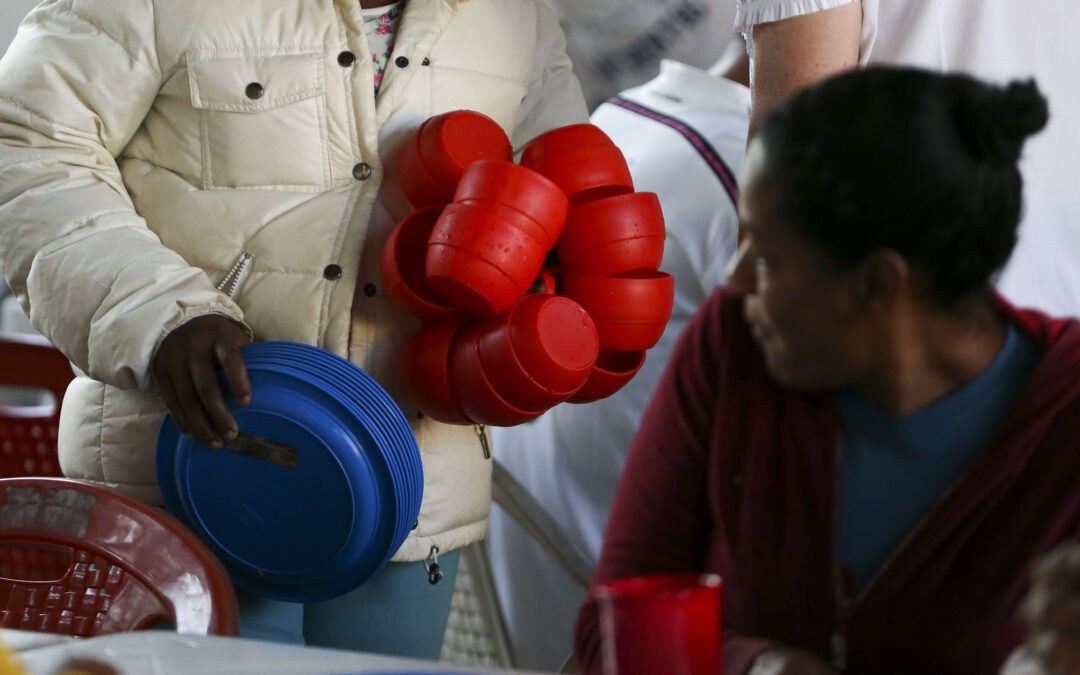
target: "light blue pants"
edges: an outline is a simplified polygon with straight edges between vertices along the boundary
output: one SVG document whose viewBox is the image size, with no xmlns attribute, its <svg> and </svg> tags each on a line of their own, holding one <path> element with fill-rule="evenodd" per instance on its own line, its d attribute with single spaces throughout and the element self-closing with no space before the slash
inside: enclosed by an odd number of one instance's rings
<svg viewBox="0 0 1080 675">
<path fill-rule="evenodd" d="M 460 554 L 459 550 L 439 556 L 439 566 L 445 576 L 437 585 L 429 584 L 422 562 L 389 563 L 373 577 L 350 593 L 328 601 L 315 603 L 295 603 L 266 599 L 237 588 L 240 613 L 240 637 L 434 660 L 438 659 L 448 618 Z"/>
</svg>

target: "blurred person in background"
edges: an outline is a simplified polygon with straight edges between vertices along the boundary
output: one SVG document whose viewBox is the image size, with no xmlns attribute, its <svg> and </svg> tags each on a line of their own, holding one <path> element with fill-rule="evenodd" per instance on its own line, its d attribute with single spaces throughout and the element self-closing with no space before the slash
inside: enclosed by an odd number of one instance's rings
<svg viewBox="0 0 1080 675">
<path fill-rule="evenodd" d="M 704 69 L 718 60 L 734 35 L 731 27 L 735 0 L 555 0 L 567 40 L 567 50 L 583 88 L 590 110 L 624 89 L 642 84 L 656 75 L 661 59 L 666 58 Z"/>
<path fill-rule="evenodd" d="M 324 603 L 286 603 L 238 591 L 243 636 L 437 659 L 447 619 L 459 550 L 487 535 L 491 466 L 482 432 L 421 417 L 402 395 L 398 372 L 400 350 L 419 323 L 388 300 L 378 269 L 383 245 L 396 223 L 412 210 L 398 185 L 395 158 L 401 143 L 432 115 L 467 108 L 494 118 L 517 148 L 550 129 L 587 121 L 587 109 L 567 57 L 557 15 L 547 0 L 276 0 L 272 4 L 206 0 L 46 0 L 29 13 L 0 64 L 0 269 L 33 324 L 72 361 L 77 374 L 62 403 L 58 443 L 61 467 L 66 476 L 120 490 L 150 503 L 162 503 L 154 464 L 158 433 L 167 412 L 185 434 L 217 449 L 240 434 L 215 371 L 220 367 L 238 406 L 253 398 L 240 347 L 253 340 L 288 340 L 322 347 L 362 368 L 393 396 L 412 426 L 424 465 L 424 497 L 417 523 L 391 562 L 356 590 Z M 445 578 L 430 584 L 425 562 L 437 557 Z"/>
<path fill-rule="evenodd" d="M 1076 157 L 1080 155 L 1080 88 L 1076 87 L 1075 64 L 1080 63 L 1080 4 L 1066 0 L 1011 2 L 991 0 L 907 0 L 898 3 L 879 0 L 737 0 L 736 28 L 745 33 L 752 58 L 753 128 L 772 105 L 797 89 L 842 70 L 874 64 L 912 65 L 942 72 L 961 72 L 998 83 L 1014 78 L 1035 77 L 1051 103 L 1051 118 L 1047 129 L 1030 141 L 1020 165 L 1024 177 L 1025 207 L 1016 250 L 994 284 L 1011 301 L 1062 316 L 1080 316 L 1080 191 L 1076 190 Z"/>
<path fill-rule="evenodd" d="M 614 492 L 634 434 L 680 332 L 701 303 L 726 279 L 725 268 L 736 247 L 738 193 L 735 181 L 745 149 L 749 110 L 748 61 L 740 39 L 707 71 L 665 59 L 658 77 L 599 106 L 591 120 L 609 135 L 626 156 L 637 191 L 656 192 L 662 205 L 667 229 L 662 269 L 675 278 L 675 300 L 672 316 L 658 344 L 648 352 L 645 364 L 630 383 L 608 399 L 582 405 L 562 404 L 532 422 L 517 427 L 492 429 L 494 455 L 552 516 L 573 545 L 595 566 Z M 492 508 L 491 535 L 486 543 L 499 600 L 520 668 L 556 670 L 570 654 L 574 618 L 587 590 L 573 581 L 502 509 Z"/>
<path fill-rule="evenodd" d="M 876 67 L 831 78 L 780 103 L 762 121 L 743 162 L 739 211 L 743 237 L 726 286 L 712 295 L 684 331 L 641 424 L 617 490 L 594 583 L 655 573 L 717 573 L 723 578 L 724 660 L 728 675 L 904 674 L 991 675 L 1023 638 L 1014 616 L 1034 559 L 1080 534 L 1080 474 L 1076 470 L 1076 439 L 1080 431 L 1080 323 L 1014 307 L 991 289 L 991 278 L 1013 251 L 1021 210 L 1022 180 L 1017 166 L 1025 141 L 1047 124 L 1047 104 L 1032 81 L 997 87 L 966 76 Z M 601 673 L 601 633 L 596 600 L 589 598 L 576 625 L 576 657 L 584 673 Z"/>
</svg>

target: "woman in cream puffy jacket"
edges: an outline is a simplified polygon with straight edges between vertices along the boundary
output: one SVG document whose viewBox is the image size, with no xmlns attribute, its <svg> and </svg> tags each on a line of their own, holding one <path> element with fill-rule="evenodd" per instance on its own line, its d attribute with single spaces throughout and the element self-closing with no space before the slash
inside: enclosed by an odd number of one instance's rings
<svg viewBox="0 0 1080 675">
<path fill-rule="evenodd" d="M 429 116 L 465 107 L 488 114 L 508 132 L 516 149 L 550 128 L 587 121 L 587 111 L 568 60 L 555 13 L 546 0 L 407 0 L 378 96 L 373 96 L 375 76 L 365 35 L 361 7 L 381 4 L 354 0 L 47 0 L 28 15 L 0 66 L 0 268 L 36 327 L 69 357 L 78 373 L 63 402 L 59 446 L 64 474 L 122 490 L 149 502 L 160 501 L 154 468 L 156 436 L 166 410 L 151 370 L 156 352 L 170 332 L 201 316 L 218 314 L 240 323 L 255 340 L 289 340 L 313 344 L 348 358 L 373 376 L 395 396 L 414 428 L 424 461 L 425 495 L 417 526 L 393 560 L 416 561 L 460 548 L 485 536 L 491 468 L 481 430 L 440 424 L 422 417 L 403 397 L 396 377 L 399 348 L 418 324 L 388 302 L 379 277 L 379 255 L 389 231 L 411 209 L 397 186 L 392 159 L 401 142 Z M 422 564 L 416 562 L 416 577 L 426 585 Z"/>
</svg>

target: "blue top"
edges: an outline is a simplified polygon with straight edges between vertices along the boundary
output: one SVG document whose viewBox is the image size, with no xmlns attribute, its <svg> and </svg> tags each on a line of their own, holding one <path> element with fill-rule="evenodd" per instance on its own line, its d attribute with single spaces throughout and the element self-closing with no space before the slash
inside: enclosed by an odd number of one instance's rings
<svg viewBox="0 0 1080 675">
<path fill-rule="evenodd" d="M 859 586 L 866 583 L 945 492 L 977 459 L 986 447 L 1041 355 L 1038 347 L 1011 325 L 1004 346 L 990 366 L 969 383 L 924 407 L 902 417 L 891 416 L 853 389 L 842 390 L 837 396 L 837 411 L 845 431 L 841 528 L 841 557 L 852 569 Z"/>
</svg>

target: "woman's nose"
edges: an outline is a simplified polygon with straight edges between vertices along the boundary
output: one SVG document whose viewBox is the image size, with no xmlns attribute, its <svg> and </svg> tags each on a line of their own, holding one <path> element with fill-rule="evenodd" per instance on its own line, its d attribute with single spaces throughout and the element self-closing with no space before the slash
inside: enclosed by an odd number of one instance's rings
<svg viewBox="0 0 1080 675">
<path fill-rule="evenodd" d="M 728 286 L 737 292 L 744 295 L 752 294 L 755 289 L 755 274 L 753 262 L 754 256 L 750 251 L 748 239 L 744 239 L 740 244 L 735 254 L 729 262 L 727 268 Z"/>
</svg>

